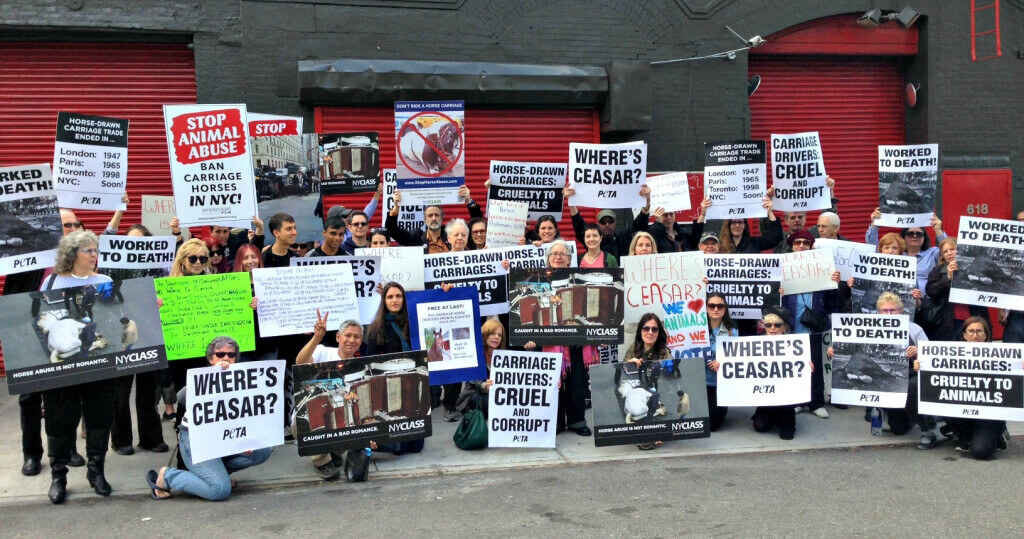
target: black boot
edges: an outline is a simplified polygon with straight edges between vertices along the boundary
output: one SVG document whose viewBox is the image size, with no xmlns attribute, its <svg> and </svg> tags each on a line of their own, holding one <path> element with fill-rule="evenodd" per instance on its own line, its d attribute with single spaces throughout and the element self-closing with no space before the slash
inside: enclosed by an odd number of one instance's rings
<svg viewBox="0 0 1024 539">
<path fill-rule="evenodd" d="M 57 459 L 51 458 L 50 462 L 52 482 L 48 494 L 50 501 L 54 504 L 61 504 L 65 501 L 67 492 L 66 490 L 67 484 L 67 459 Z"/>
<path fill-rule="evenodd" d="M 106 480 L 104 474 L 104 457 L 90 456 L 87 463 L 87 477 L 89 484 L 93 487 L 96 494 L 106 497 L 110 495 L 112 491 L 110 484 Z"/>
</svg>

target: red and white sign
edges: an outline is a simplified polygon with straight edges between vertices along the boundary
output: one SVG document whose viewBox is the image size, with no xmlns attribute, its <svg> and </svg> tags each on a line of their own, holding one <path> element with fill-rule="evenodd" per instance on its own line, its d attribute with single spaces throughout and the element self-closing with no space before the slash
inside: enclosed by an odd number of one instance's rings
<svg viewBox="0 0 1024 539">
<path fill-rule="evenodd" d="M 250 137 L 302 136 L 302 118 L 256 113 L 247 113 Z"/>
<path fill-rule="evenodd" d="M 165 125 L 176 207 L 181 226 L 218 225 L 247 227 L 257 208 L 245 105 L 164 105 Z"/>
</svg>

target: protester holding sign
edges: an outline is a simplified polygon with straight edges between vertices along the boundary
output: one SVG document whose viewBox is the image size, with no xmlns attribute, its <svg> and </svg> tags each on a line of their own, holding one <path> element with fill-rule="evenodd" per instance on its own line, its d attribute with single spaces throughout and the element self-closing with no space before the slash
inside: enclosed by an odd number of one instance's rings
<svg viewBox="0 0 1024 539">
<path fill-rule="evenodd" d="M 370 248 L 380 248 L 391 247 L 391 239 L 384 229 L 377 228 L 372 230 L 370 236 Z"/>
<path fill-rule="evenodd" d="M 486 242 L 487 236 L 487 220 L 482 217 L 472 217 L 469 222 L 470 233 L 469 250 L 482 250 L 487 248 Z"/>
<path fill-rule="evenodd" d="M 169 274 L 170 277 L 179 277 L 183 276 L 212 274 L 213 273 L 210 263 L 209 251 L 204 241 L 197 238 L 191 238 L 180 246 Z"/>
<path fill-rule="evenodd" d="M 654 254 L 658 253 L 656 242 L 652 235 L 646 232 L 637 232 L 633 237 L 629 245 L 627 253 L 628 256 L 633 256 Z"/>
<path fill-rule="evenodd" d="M 218 240 L 212 237 L 208 237 L 204 241 L 208 249 L 210 258 L 210 267 L 214 273 L 226 273 L 230 271 L 230 266 L 227 260 L 225 246 Z"/>
<path fill-rule="evenodd" d="M 343 247 L 347 230 L 347 226 L 345 220 L 339 216 L 333 216 L 324 221 L 322 234 L 323 238 L 323 242 L 318 246 L 308 252 L 305 256 L 308 257 L 352 255 L 353 251 L 348 250 Z"/>
<path fill-rule="evenodd" d="M 369 215 L 362 211 L 357 210 L 351 212 L 348 221 L 348 234 L 340 249 L 348 253 L 355 253 L 355 249 L 369 247 L 369 240 L 368 236 L 369 228 Z"/>
<path fill-rule="evenodd" d="M 782 297 L 782 306 L 793 314 L 793 333 L 811 334 L 812 379 L 811 390 L 811 401 L 804 406 L 797 407 L 800 412 L 809 409 L 818 418 L 828 418 L 829 414 L 824 405 L 824 386 L 822 356 L 822 341 L 824 333 L 830 329 L 830 315 L 841 310 L 842 305 L 838 291 L 833 289 L 786 295 Z M 813 248 L 815 238 L 805 229 L 791 235 L 787 241 L 794 252 L 808 251 Z M 836 271 L 831 274 L 831 281 L 838 283 L 841 275 Z"/>
<path fill-rule="evenodd" d="M 959 333 L 966 319 L 973 317 L 982 317 L 986 322 L 990 322 L 988 307 L 955 303 L 949 301 L 951 285 L 954 275 L 959 270 L 956 258 L 957 242 L 955 238 L 947 237 L 939 242 L 940 257 L 939 262 L 929 273 L 925 290 L 931 300 L 942 307 L 942 314 L 941 321 L 933 330 L 932 335 L 937 339 L 948 338 Z"/>
<path fill-rule="evenodd" d="M 172 490 L 182 491 L 212 501 L 222 501 L 230 496 L 232 488 L 231 474 L 244 469 L 261 464 L 269 458 L 273 448 L 258 448 L 238 454 L 199 462 L 193 462 L 189 433 L 189 414 L 185 414 L 182 419 L 178 445 L 187 470 L 182 470 L 164 466 L 159 471 L 149 470 L 146 477 L 152 497 L 157 500 L 171 498 Z M 207 346 L 206 359 L 210 366 L 214 366 L 226 370 L 236 361 L 239 355 L 239 344 L 231 337 L 217 337 Z M 179 404 L 185 406 L 186 390 L 183 386 L 178 395 Z"/>
<path fill-rule="evenodd" d="M 443 209 L 437 205 L 427 205 L 424 210 L 424 218 L 426 230 L 418 230 L 408 231 L 398 225 L 398 215 L 400 210 L 401 196 L 400 191 L 395 191 L 394 196 L 395 205 L 391 209 L 385 222 L 385 226 L 388 233 L 399 245 L 408 246 L 424 246 L 426 254 L 433 254 L 450 251 L 450 245 L 449 240 L 442 230 L 442 224 L 444 217 Z M 464 201 L 471 218 L 484 216 L 480 207 L 471 197 L 469 188 L 463 185 L 458 190 L 460 200 Z"/>
<path fill-rule="evenodd" d="M 717 337 L 722 336 L 735 337 L 739 336 L 738 330 L 729 314 L 729 307 L 724 294 L 715 292 L 707 294 L 706 307 L 709 331 L 709 348 L 706 348 L 705 367 L 705 377 L 710 420 L 710 432 L 716 432 L 724 422 L 729 407 L 718 406 L 717 391 L 717 373 L 720 365 L 716 358 L 717 350 Z"/>
<path fill-rule="evenodd" d="M 917 257 L 917 273 L 918 289 L 925 290 L 929 273 L 936 264 L 940 254 L 938 247 L 930 247 L 928 236 L 924 228 L 917 226 L 903 229 L 898 233 L 905 242 L 906 255 Z M 879 240 L 879 227 L 873 223 L 881 217 L 881 211 L 877 207 L 871 214 L 871 224 L 865 235 L 865 243 L 882 246 Z M 940 242 L 948 236 L 942 231 L 942 221 L 932 214 L 930 223 L 937 241 Z"/>
<path fill-rule="evenodd" d="M 765 207 L 768 211 L 768 217 L 759 221 L 760 235 L 755 237 L 750 234 L 750 227 L 747 219 L 730 219 L 724 222 L 719 237 L 721 244 L 720 252 L 728 254 L 757 254 L 778 244 L 783 238 L 782 228 L 772 209 L 770 200 L 766 199 Z"/>
<path fill-rule="evenodd" d="M 497 319 L 489 319 L 482 324 L 481 328 L 484 350 L 484 357 L 488 375 L 487 379 L 463 382 L 461 392 L 458 397 L 456 409 L 459 414 L 464 415 L 478 406 L 486 419 L 488 416 L 489 390 L 493 385 L 493 380 L 490 375 L 493 351 L 505 349 L 506 345 L 504 326 Z"/>
<path fill-rule="evenodd" d="M 549 215 L 542 215 L 536 222 L 534 228 L 526 231 L 524 238 L 520 242 L 520 246 L 529 242 L 538 247 L 562 238 L 557 222 L 553 216 Z"/>
<path fill-rule="evenodd" d="M 627 352 L 625 363 L 633 365 L 639 373 L 641 387 L 650 395 L 645 403 L 647 410 L 651 411 L 650 417 L 667 415 L 666 405 L 660 401 L 657 384 L 662 372 L 662 361 L 672 359 L 672 354 L 668 349 L 666 332 L 662 323 L 658 316 L 652 313 L 644 314 L 638 323 L 634 342 Z M 638 448 L 644 450 L 650 450 L 663 445 L 661 441 L 638 444 Z"/>
<path fill-rule="evenodd" d="M 754 430 L 760 433 L 769 432 L 777 426 L 779 430 L 779 437 L 783 440 L 792 440 L 795 435 L 795 410 L 792 406 L 783 405 L 779 406 L 758 406 L 752 418 Z M 770 308 L 765 310 L 763 321 L 766 336 L 783 335 L 790 333 L 791 329 L 791 311 L 785 308 Z M 814 367 L 812 363 L 812 372 Z"/>
<path fill-rule="evenodd" d="M 645 205 L 636 216 L 630 228 L 616 233 L 616 212 L 607 208 L 597 212 L 596 219 L 602 235 L 600 248 L 618 258 L 629 254 L 629 246 L 635 232 L 647 230 L 649 218 L 648 209 Z M 570 204 L 569 208 L 575 237 L 581 239 L 584 235 L 584 229 L 586 222 L 576 206 Z M 575 189 L 567 185 L 563 190 L 563 196 L 566 201 L 575 194 Z M 645 184 L 640 190 L 640 194 L 646 197 L 650 191 Z"/>
<path fill-rule="evenodd" d="M 676 222 L 676 212 L 668 212 L 659 207 L 654 209 L 652 214 L 655 218 L 655 222 L 649 225 L 647 230 L 656 240 L 659 252 L 663 253 L 689 251 L 696 250 L 697 240 L 703 231 L 704 215 L 704 207 L 701 208 L 697 219 L 689 225 L 682 225 Z"/>
</svg>

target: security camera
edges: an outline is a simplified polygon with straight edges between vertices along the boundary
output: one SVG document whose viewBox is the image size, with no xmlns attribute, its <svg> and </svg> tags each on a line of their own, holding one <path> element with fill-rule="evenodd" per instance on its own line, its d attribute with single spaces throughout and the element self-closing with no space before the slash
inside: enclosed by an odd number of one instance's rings
<svg viewBox="0 0 1024 539">
<path fill-rule="evenodd" d="M 754 48 L 758 47 L 762 45 L 767 41 L 759 35 L 755 35 L 755 36 L 749 39 L 748 43 L 750 47 Z"/>
</svg>

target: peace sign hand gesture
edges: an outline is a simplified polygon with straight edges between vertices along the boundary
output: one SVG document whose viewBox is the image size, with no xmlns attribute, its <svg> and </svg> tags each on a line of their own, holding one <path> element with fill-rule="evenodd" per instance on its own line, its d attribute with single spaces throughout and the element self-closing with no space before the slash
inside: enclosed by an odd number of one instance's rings
<svg viewBox="0 0 1024 539">
<path fill-rule="evenodd" d="M 314 325 L 314 335 L 318 340 L 322 339 L 325 335 L 327 330 L 327 321 L 329 314 L 329 312 L 324 313 L 322 317 L 319 309 L 317 309 L 317 319 Z"/>
</svg>

